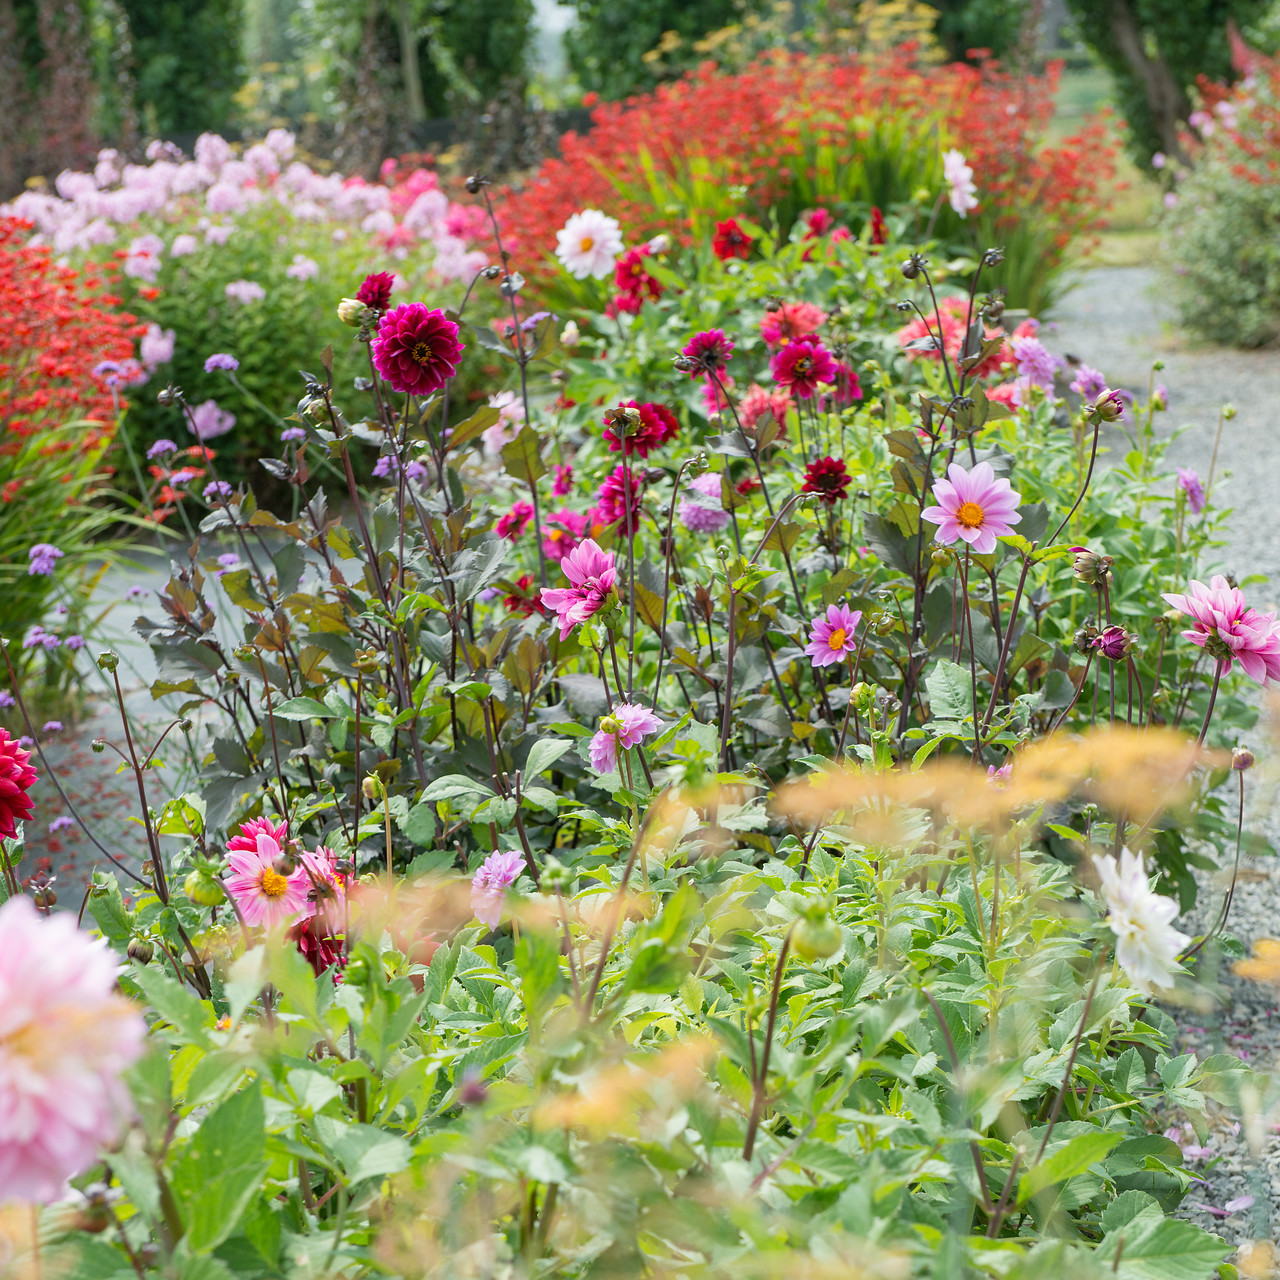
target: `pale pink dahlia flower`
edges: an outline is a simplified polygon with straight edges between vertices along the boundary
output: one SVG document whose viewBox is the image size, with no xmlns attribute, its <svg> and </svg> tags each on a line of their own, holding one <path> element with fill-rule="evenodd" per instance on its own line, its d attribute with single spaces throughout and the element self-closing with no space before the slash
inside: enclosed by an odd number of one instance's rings
<svg viewBox="0 0 1280 1280">
<path fill-rule="evenodd" d="M 80 931 L 70 913 L 44 918 L 26 897 L 14 897 L 0 909 L 0 1202 L 11 1198 L 35 1203 L 51 1202 L 63 1193 L 67 1180 L 89 1167 L 102 1147 L 114 1141 L 131 1106 L 121 1075 L 141 1054 L 147 1025 L 135 1007 L 114 992 L 118 963 L 105 944 Z"/>
<path fill-rule="evenodd" d="M 588 538 L 563 558 L 561 567 L 572 585 L 567 588 L 541 588 L 541 601 L 558 615 L 561 640 L 566 639 L 574 627 L 584 622 L 603 607 L 613 594 L 616 580 L 615 558 L 613 552 L 606 552 L 592 539 Z"/>
<path fill-rule="evenodd" d="M 1263 684 L 1280 677 L 1280 626 L 1274 612 L 1264 614 L 1248 606 L 1241 590 L 1229 585 L 1225 577 L 1215 574 L 1208 587 L 1192 579 L 1187 595 L 1166 593 L 1162 596 L 1170 605 L 1193 619 L 1194 626 L 1182 635 L 1219 661 L 1219 674 L 1226 675 L 1237 659 L 1249 676 Z"/>
<path fill-rule="evenodd" d="M 494 852 L 487 857 L 473 877 L 471 896 L 471 906 L 476 918 L 493 930 L 500 923 L 505 890 L 517 880 L 524 865 L 522 855 L 516 851 Z"/>
<path fill-rule="evenodd" d="M 862 612 L 852 610 L 846 605 L 830 604 L 824 617 L 818 617 L 813 621 L 810 633 L 810 642 L 805 649 L 805 653 L 810 656 L 814 667 L 825 667 L 843 660 L 846 656 L 855 653 L 857 648 L 856 631 L 862 619 Z"/>
<path fill-rule="evenodd" d="M 281 846 L 272 835 L 260 832 L 256 836 L 253 850 L 229 849 L 230 874 L 223 881 L 246 924 L 269 929 L 314 914 L 315 907 L 310 898 L 312 881 L 301 862 L 289 875 L 282 874 L 275 865 L 282 855 Z"/>
<path fill-rule="evenodd" d="M 602 719 L 599 731 L 594 735 L 589 746 L 590 759 L 593 769 L 603 774 L 612 772 L 617 766 L 619 748 L 632 748 L 638 746 L 648 736 L 661 727 L 662 721 L 653 711 L 641 705 L 623 703 L 617 705 L 610 714 Z"/>
<path fill-rule="evenodd" d="M 970 472 L 954 462 L 948 469 L 948 479 L 935 480 L 933 494 L 937 504 L 926 508 L 921 513 L 921 518 L 938 526 L 937 541 L 944 544 L 954 543 L 958 539 L 965 540 L 977 554 L 989 554 L 995 550 L 998 537 L 1014 534 L 1012 526 L 1022 519 L 1017 509 L 1022 496 L 1003 478 L 997 480 L 988 462 L 978 462 Z"/>
</svg>

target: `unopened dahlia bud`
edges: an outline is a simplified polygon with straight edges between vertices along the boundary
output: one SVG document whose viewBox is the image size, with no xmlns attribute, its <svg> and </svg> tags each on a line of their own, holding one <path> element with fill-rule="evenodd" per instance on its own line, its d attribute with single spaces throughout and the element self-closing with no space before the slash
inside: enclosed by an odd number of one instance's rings
<svg viewBox="0 0 1280 1280">
<path fill-rule="evenodd" d="M 1234 405 L 1228 403 L 1222 407 L 1222 413 L 1223 418 L 1228 421 L 1234 419 L 1237 414 L 1237 411 Z"/>
<path fill-rule="evenodd" d="M 343 298 L 338 305 L 337 314 L 339 319 L 343 324 L 353 328 L 361 328 L 370 316 L 369 311 L 363 302 L 353 298 Z"/>
<path fill-rule="evenodd" d="M 1093 648 L 1104 657 L 1114 661 L 1124 658 L 1132 647 L 1135 638 L 1122 627 L 1115 625 L 1107 627 L 1093 639 Z"/>
<path fill-rule="evenodd" d="M 484 174 L 475 174 L 467 177 L 465 181 L 465 189 L 470 194 L 478 194 L 484 185 L 488 185 L 489 179 Z"/>
<path fill-rule="evenodd" d="M 1103 392 L 1096 400 L 1093 406 L 1093 413 L 1106 422 L 1116 421 L 1123 415 L 1124 406 L 1120 391 L 1109 389 Z"/>
<path fill-rule="evenodd" d="M 1243 771 L 1253 767 L 1255 760 L 1253 752 L 1245 747 L 1234 747 L 1232 754 L 1232 770 Z"/>
<path fill-rule="evenodd" d="M 1093 652 L 1098 634 L 1097 628 L 1090 623 L 1078 628 L 1074 635 L 1074 646 L 1077 652 L 1087 654 Z"/>
<path fill-rule="evenodd" d="M 1086 585 L 1097 586 L 1108 580 L 1114 562 L 1112 557 L 1099 554 L 1085 547 L 1073 547 L 1073 570 L 1077 579 Z"/>
<path fill-rule="evenodd" d="M 97 664 L 102 671 L 109 673 L 114 673 L 118 666 L 119 659 L 117 654 L 113 651 L 108 650 L 100 653 L 97 660 Z"/>
<path fill-rule="evenodd" d="M 144 965 L 148 964 L 153 957 L 155 948 L 153 944 L 145 938 L 136 937 L 131 939 L 127 947 L 127 953 L 130 959 Z"/>
<path fill-rule="evenodd" d="M 367 799 L 372 800 L 379 798 L 381 791 L 381 784 L 379 779 L 374 775 L 367 775 L 362 782 L 362 792 Z"/>
<path fill-rule="evenodd" d="M 901 268 L 902 275 L 908 280 L 915 280 L 920 275 L 922 270 L 927 264 L 927 260 L 918 253 L 912 253 L 907 260 L 902 263 Z"/>
</svg>

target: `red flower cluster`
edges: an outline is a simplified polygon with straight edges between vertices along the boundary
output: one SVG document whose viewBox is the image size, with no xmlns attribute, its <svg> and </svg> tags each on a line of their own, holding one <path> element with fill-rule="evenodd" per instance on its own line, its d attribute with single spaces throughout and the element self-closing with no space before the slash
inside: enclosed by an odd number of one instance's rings
<svg viewBox="0 0 1280 1280">
<path fill-rule="evenodd" d="M 665 286 L 646 271 L 643 264 L 645 257 L 650 256 L 650 249 L 646 245 L 629 250 L 618 259 L 615 266 L 615 284 L 619 291 L 614 297 L 612 305 L 615 312 L 637 315 L 646 300 L 657 300 L 665 290 Z"/>
<path fill-rule="evenodd" d="M 665 232 L 688 244 L 698 229 L 743 209 L 756 216 L 775 206 L 794 217 L 808 202 L 803 194 L 836 183 L 831 156 L 857 155 L 877 123 L 913 119 L 963 153 L 981 181 L 985 234 L 999 236 L 1006 228 L 1025 227 L 1030 210 L 1044 227 L 1047 254 L 1059 259 L 1072 240 L 1096 226 L 1109 190 L 1114 154 L 1105 120 L 1099 118 L 1074 137 L 1043 146 L 1061 66 L 1053 63 L 1041 78 L 1006 72 L 996 63 L 923 66 L 906 46 L 877 59 L 769 55 L 740 73 L 721 73 L 711 64 L 650 94 L 596 107 L 589 135 L 565 134 L 559 158 L 550 159 L 523 189 L 498 194 L 505 242 L 520 244 L 526 270 L 553 270 L 554 233 L 577 209 L 607 208 L 635 242 Z M 680 187 L 691 172 L 715 173 L 716 207 L 691 209 L 676 223 L 650 196 L 654 180 Z M 867 195 L 881 207 L 910 196 L 874 188 Z M 811 214 L 807 230 L 820 233 L 828 224 L 828 213 Z M 872 220 L 871 240 L 878 243 L 884 234 L 883 220 Z M 727 194 L 737 187 L 747 194 L 738 202 Z"/>
</svg>

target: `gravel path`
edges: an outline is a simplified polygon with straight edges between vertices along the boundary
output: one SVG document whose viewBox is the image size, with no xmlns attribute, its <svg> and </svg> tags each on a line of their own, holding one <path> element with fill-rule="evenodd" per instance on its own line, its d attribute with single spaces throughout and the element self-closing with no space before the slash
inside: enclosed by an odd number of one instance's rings
<svg viewBox="0 0 1280 1280">
<path fill-rule="evenodd" d="M 1207 476 L 1221 405 L 1233 403 L 1238 415 L 1224 426 L 1214 495 L 1235 509 L 1220 563 L 1240 579 L 1262 574 L 1266 580 L 1250 588 L 1250 600 L 1268 610 L 1280 605 L 1280 522 L 1274 519 L 1280 482 L 1280 428 L 1275 419 L 1280 400 L 1280 352 L 1243 352 L 1195 346 L 1173 326 L 1169 309 L 1162 305 L 1155 273 L 1147 268 L 1108 268 L 1091 271 L 1061 305 L 1046 341 L 1054 350 L 1070 354 L 1101 370 L 1111 382 L 1145 394 L 1154 359 L 1166 364 L 1154 377 L 1168 389 L 1170 409 L 1163 419 L 1167 430 L 1188 427 L 1171 447 L 1170 460 Z M 1184 1215 L 1232 1241 L 1280 1239 L 1280 1110 L 1273 1109 L 1239 1132 L 1223 1121 L 1198 1159 L 1206 1184 L 1194 1187 L 1184 1204 Z M 1216 975 L 1225 996 L 1223 1006 L 1209 1011 L 1176 1010 L 1182 1051 L 1204 1056 L 1227 1049 L 1264 1071 L 1280 1069 L 1280 1007 L 1276 989 L 1241 980 L 1224 963 Z M 1273 860 L 1245 859 L 1227 930 L 1248 946 L 1259 937 L 1280 936 L 1280 871 Z M 1246 825 L 1267 835 L 1280 849 L 1280 810 L 1276 742 L 1280 708 L 1270 709 L 1252 736 L 1260 763 L 1246 779 Z M 1230 877 L 1221 872 L 1202 876 L 1200 904 L 1181 924 L 1188 933 L 1201 932 L 1215 919 Z"/>
</svg>

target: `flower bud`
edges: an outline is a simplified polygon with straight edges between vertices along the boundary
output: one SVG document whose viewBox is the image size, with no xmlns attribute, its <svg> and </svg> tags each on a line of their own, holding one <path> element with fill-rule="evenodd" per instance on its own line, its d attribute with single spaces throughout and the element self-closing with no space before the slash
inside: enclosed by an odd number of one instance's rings
<svg viewBox="0 0 1280 1280">
<path fill-rule="evenodd" d="M 1093 407 L 1093 413 L 1102 420 L 1108 422 L 1116 421 L 1123 415 L 1124 409 L 1123 400 L 1118 390 L 1107 389 L 1095 401 Z"/>
<path fill-rule="evenodd" d="M 625 727 L 620 719 L 612 714 L 603 718 L 600 723 L 600 731 L 604 733 L 616 736 L 622 732 Z"/>
<path fill-rule="evenodd" d="M 467 177 L 465 181 L 465 188 L 468 193 L 474 195 L 479 193 L 484 185 L 488 185 L 489 181 L 487 177 L 481 174 L 475 174 Z"/>
<path fill-rule="evenodd" d="M 1107 581 L 1114 562 L 1112 557 L 1099 554 L 1084 547 L 1074 547 L 1070 549 L 1074 552 L 1073 569 L 1076 578 L 1084 584 L 1094 586 L 1100 585 Z"/>
<path fill-rule="evenodd" d="M 337 310 L 338 318 L 343 324 L 353 328 L 361 328 L 372 318 L 372 314 L 362 301 L 352 298 L 343 298 L 338 305 Z"/>
<path fill-rule="evenodd" d="M 91 750 L 96 754 L 101 754 L 105 750 L 106 744 L 103 739 L 94 739 L 91 743 Z"/>
<path fill-rule="evenodd" d="M 155 951 L 154 945 L 146 938 L 136 937 L 130 940 L 127 947 L 127 954 L 129 958 L 143 965 L 150 963 Z"/>
<path fill-rule="evenodd" d="M 1246 747 L 1238 747 L 1233 748 L 1231 768 L 1242 772 L 1254 766 L 1255 760 L 1253 752 Z"/>
<path fill-rule="evenodd" d="M 163 407 L 170 407 L 176 402 L 180 393 L 176 388 L 171 385 L 164 388 L 157 393 L 157 403 Z"/>
<path fill-rule="evenodd" d="M 1234 405 L 1228 403 L 1223 406 L 1222 413 L 1224 420 L 1230 421 L 1236 417 L 1237 411 Z"/>
<path fill-rule="evenodd" d="M 1133 646 L 1134 637 L 1123 628 L 1117 625 L 1112 625 L 1107 627 L 1092 640 L 1093 649 L 1105 658 L 1115 661 L 1125 657 Z"/>
<path fill-rule="evenodd" d="M 97 664 L 102 671 L 109 673 L 113 673 L 117 670 L 119 659 L 117 654 L 113 651 L 108 650 L 100 653 L 97 660 Z"/>
<path fill-rule="evenodd" d="M 49 886 L 42 886 L 33 890 L 32 899 L 34 904 L 38 909 L 45 910 L 51 909 L 58 902 L 58 897 L 54 889 Z"/>
<path fill-rule="evenodd" d="M 574 349 L 581 341 L 581 335 L 578 325 L 571 319 L 565 326 L 560 335 L 559 342 L 567 349 Z"/>
<path fill-rule="evenodd" d="M 197 869 L 189 873 L 185 879 L 183 886 L 185 894 L 190 901 L 201 906 L 216 906 L 224 900 L 225 895 L 221 881 L 207 869 Z"/>
<path fill-rule="evenodd" d="M 568 890 L 571 886 L 573 878 L 572 873 L 554 856 L 549 855 L 544 859 L 540 880 L 541 886 L 548 891 L 556 893 L 562 893 Z"/>
<path fill-rule="evenodd" d="M 375 673 L 378 668 L 378 659 L 376 650 L 369 648 L 357 650 L 352 664 L 357 671 L 363 674 Z"/>
<path fill-rule="evenodd" d="M 465 1075 L 463 1081 L 459 1087 L 457 1096 L 460 1104 L 464 1106 L 477 1106 L 482 1104 L 487 1096 L 487 1087 L 485 1082 L 471 1069 Z"/>
<path fill-rule="evenodd" d="M 860 681 L 854 685 L 851 691 L 855 711 L 865 715 L 870 711 L 874 703 L 875 689 L 867 683 Z"/>
<path fill-rule="evenodd" d="M 1074 647 L 1076 651 L 1086 655 L 1094 650 L 1094 643 L 1098 635 L 1097 628 L 1091 624 L 1087 624 L 1076 630 L 1074 637 Z"/>
<path fill-rule="evenodd" d="M 927 265 L 927 260 L 917 253 L 912 253 L 907 260 L 901 264 L 901 272 L 905 279 L 914 280 L 919 277 L 923 268 Z"/>
<path fill-rule="evenodd" d="M 372 800 L 379 798 L 382 789 L 380 781 L 375 775 L 370 775 L 365 777 L 362 783 L 362 792 L 367 799 Z"/>
</svg>

